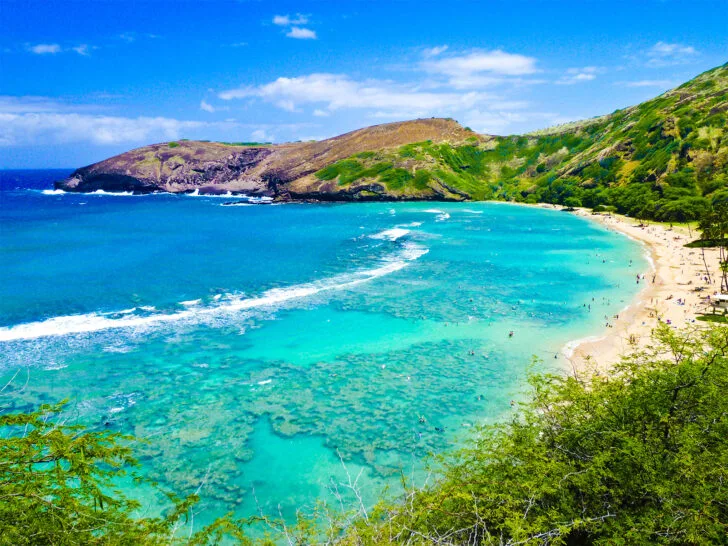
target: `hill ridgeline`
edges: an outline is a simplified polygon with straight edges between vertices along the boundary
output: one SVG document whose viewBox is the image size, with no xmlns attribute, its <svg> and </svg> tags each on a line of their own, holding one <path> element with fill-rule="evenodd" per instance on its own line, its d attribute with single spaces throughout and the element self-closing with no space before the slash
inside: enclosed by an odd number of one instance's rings
<svg viewBox="0 0 728 546">
<path fill-rule="evenodd" d="M 715 200 L 728 200 L 728 63 L 704 73 L 650 101 L 600 117 L 517 136 L 480 135 L 450 119 L 424 119 L 373 126 L 321 141 L 271 145 L 251 143 L 220 143 L 184 140 L 141 147 L 75 171 L 68 179 L 55 183 L 58 190 L 87 192 L 98 190 L 113 191 L 234 194 L 265 196 L 284 201 L 297 199 L 339 201 L 384 200 L 503 200 L 531 203 L 542 202 L 613 210 L 638 217 L 670 221 L 695 219 Z"/>
</svg>

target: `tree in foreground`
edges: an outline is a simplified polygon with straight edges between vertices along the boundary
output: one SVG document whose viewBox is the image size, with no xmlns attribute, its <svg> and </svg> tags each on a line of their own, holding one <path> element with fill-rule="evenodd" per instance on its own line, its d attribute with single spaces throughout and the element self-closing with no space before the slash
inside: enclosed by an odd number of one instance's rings
<svg viewBox="0 0 728 546">
<path fill-rule="evenodd" d="M 410 491 L 398 505 L 379 507 L 377 524 L 361 521 L 350 529 L 345 541 L 351 544 L 382 543 L 432 544 L 539 544 L 562 545 L 728 544 L 728 328 L 676 333 L 665 326 L 655 331 L 653 346 L 625 358 L 610 374 L 585 377 L 537 376 L 532 379 L 533 396 L 508 423 L 480 429 L 470 445 L 448 460 L 441 480 L 429 489 Z"/>
<path fill-rule="evenodd" d="M 182 499 L 168 493 L 169 507 L 163 517 L 139 517 L 139 503 L 124 496 L 116 487 L 116 482 L 137 464 L 129 444 L 133 438 L 109 431 L 90 431 L 79 425 L 67 425 L 59 418 L 63 403 L 55 405 L 46 405 L 31 413 L 7 413 L 0 415 L 0 545 L 141 545 L 218 543 L 225 537 L 240 543 L 247 543 L 242 531 L 242 523 L 225 517 L 194 533 L 186 520 L 192 506 L 198 499 L 194 496 Z"/>
</svg>

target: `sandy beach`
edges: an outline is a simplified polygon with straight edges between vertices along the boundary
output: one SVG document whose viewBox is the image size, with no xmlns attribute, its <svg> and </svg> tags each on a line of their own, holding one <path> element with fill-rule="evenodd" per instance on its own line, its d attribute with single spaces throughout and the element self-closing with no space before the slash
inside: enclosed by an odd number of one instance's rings
<svg viewBox="0 0 728 546">
<path fill-rule="evenodd" d="M 640 274 L 639 283 L 645 285 L 634 301 L 623 311 L 609 320 L 609 325 L 601 335 L 569 344 L 564 350 L 575 370 L 601 372 L 617 362 L 622 355 L 647 344 L 653 329 L 662 321 L 676 328 L 704 324 L 695 320 L 696 315 L 713 311 L 707 296 L 712 296 L 720 291 L 719 264 L 718 249 L 705 249 L 705 257 L 710 275 L 710 283 L 706 279 L 706 270 L 701 249 L 685 248 L 685 244 L 699 237 L 699 233 L 682 226 L 671 227 L 665 224 L 643 223 L 635 219 L 613 214 L 592 214 L 591 210 L 579 209 L 576 214 L 601 223 L 608 229 L 620 232 L 645 244 L 653 268 L 642 271 L 635 270 L 635 283 Z"/>
</svg>

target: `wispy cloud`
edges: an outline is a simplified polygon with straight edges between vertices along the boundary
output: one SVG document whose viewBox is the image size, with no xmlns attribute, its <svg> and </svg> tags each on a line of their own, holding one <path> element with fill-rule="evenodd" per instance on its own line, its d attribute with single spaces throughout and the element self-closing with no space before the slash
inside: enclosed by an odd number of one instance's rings
<svg viewBox="0 0 728 546">
<path fill-rule="evenodd" d="M 118 35 L 118 38 L 128 43 L 136 42 L 137 36 L 136 32 L 125 32 Z"/>
<path fill-rule="evenodd" d="M 536 59 L 528 56 L 510 53 L 500 50 L 475 50 L 464 53 L 444 55 L 445 50 L 441 49 L 435 59 L 428 49 L 424 53 L 426 60 L 422 61 L 417 68 L 426 72 L 435 78 L 435 84 L 444 84 L 457 89 L 476 89 L 506 83 L 519 83 L 516 79 L 535 74 L 540 71 L 536 68 Z M 521 78 L 520 83 L 530 83 Z"/>
<path fill-rule="evenodd" d="M 442 74 L 449 76 L 472 75 L 486 73 L 513 76 L 532 74 L 536 72 L 536 58 L 510 53 L 500 50 L 491 51 L 475 51 L 466 54 L 449 56 L 433 61 L 426 61 L 423 65 L 424 69 L 432 73 Z"/>
<path fill-rule="evenodd" d="M 468 126 L 479 132 L 487 134 L 503 134 L 507 132 L 508 128 L 518 123 L 530 123 L 537 122 L 543 126 L 551 126 L 573 121 L 572 119 L 566 118 L 555 113 L 543 112 L 517 112 L 493 110 L 474 110 L 466 113 L 462 119 L 463 123 Z"/>
<path fill-rule="evenodd" d="M 636 81 L 629 81 L 617 82 L 617 85 L 628 87 L 639 88 L 644 87 L 648 87 L 669 88 L 675 85 L 675 82 L 668 80 L 640 80 Z"/>
<path fill-rule="evenodd" d="M 425 48 L 423 51 L 423 57 L 434 57 L 439 55 L 443 53 L 448 49 L 449 45 L 444 45 L 440 46 L 437 46 L 429 48 Z"/>
<path fill-rule="evenodd" d="M 647 50 L 646 55 L 648 59 L 646 65 L 656 67 L 661 67 L 689 63 L 699 52 L 692 46 L 676 43 L 669 43 L 660 41 Z"/>
<path fill-rule="evenodd" d="M 45 97 L 29 96 L 0 96 L 0 146 L 37 145 L 47 145 L 60 143 L 83 142 L 100 145 L 127 143 L 179 138 L 186 131 L 208 127 L 230 127 L 230 124 L 180 120 L 163 117 L 126 117 L 101 114 L 97 112 L 100 107 L 93 105 L 77 105 L 69 104 Z"/>
<path fill-rule="evenodd" d="M 293 26 L 286 34 L 287 37 L 298 39 L 318 39 L 315 31 L 306 28 L 298 27 Z"/>
<path fill-rule="evenodd" d="M 203 122 L 185 121 L 162 117 L 139 117 L 135 118 L 68 113 L 26 113 L 22 114 L 0 113 L 0 146 L 9 146 L 27 144 L 44 144 L 82 142 L 105 145 L 129 142 L 146 142 L 152 139 L 176 139 L 186 130 L 195 129 L 205 126 Z"/>
<path fill-rule="evenodd" d="M 287 14 L 285 15 L 275 15 L 272 20 L 273 24 L 280 26 L 303 25 L 308 24 L 309 20 L 309 16 L 303 14 L 297 13 L 294 18 Z"/>
<path fill-rule="evenodd" d="M 34 54 L 43 55 L 50 54 L 54 55 L 61 52 L 61 45 L 54 43 L 52 44 L 44 44 L 28 45 L 27 50 Z"/>
<path fill-rule="evenodd" d="M 309 23 L 309 15 L 297 13 L 294 18 L 289 15 L 275 15 L 272 20 L 273 24 L 279 26 L 286 27 L 287 31 L 285 35 L 290 38 L 299 39 L 308 39 L 315 40 L 317 39 L 317 35 L 315 31 L 301 26 Z"/>
<path fill-rule="evenodd" d="M 86 44 L 82 44 L 71 48 L 71 49 L 80 55 L 85 56 L 90 56 L 90 49 L 88 45 Z"/>
<path fill-rule="evenodd" d="M 294 134 L 302 130 L 309 131 L 319 125 L 313 123 L 267 124 L 255 124 L 241 123 L 232 118 L 222 121 L 202 121 L 178 119 L 159 116 L 154 117 L 144 116 L 133 117 L 109 115 L 98 112 L 99 107 L 95 105 L 71 104 L 45 97 L 31 96 L 0 96 L 0 147 L 36 145 L 44 146 L 77 142 L 95 145 L 130 144 L 144 144 L 156 141 L 172 140 L 197 135 L 202 139 L 211 133 L 226 134 L 230 139 L 239 140 L 251 130 L 266 130 L 268 138 L 262 140 L 273 140 L 278 130 Z"/>
<path fill-rule="evenodd" d="M 603 72 L 603 69 L 595 66 L 586 66 L 588 67 L 576 68 L 571 68 L 567 70 L 565 75 L 558 79 L 555 83 L 559 85 L 572 85 L 591 81 L 596 79 L 598 73 Z"/>
<path fill-rule="evenodd" d="M 251 132 L 251 136 L 254 141 L 261 142 L 272 142 L 276 140 L 275 136 L 267 131 L 266 129 L 257 129 Z"/>
<path fill-rule="evenodd" d="M 214 107 L 203 99 L 200 103 L 200 109 L 207 112 L 212 113 L 213 113 L 217 110 Z"/>
<path fill-rule="evenodd" d="M 420 49 L 422 58 L 403 68 L 403 72 L 419 74 L 410 81 L 395 81 L 380 79 L 357 79 L 347 74 L 315 73 L 293 77 L 280 77 L 265 84 L 244 86 L 219 92 L 217 97 L 227 102 L 236 99 L 265 102 L 285 111 L 302 113 L 307 110 L 313 117 L 326 117 L 342 111 L 353 110 L 360 111 L 364 117 L 380 120 L 391 120 L 430 116 L 449 116 L 479 122 L 472 124 L 480 129 L 500 130 L 510 123 L 528 121 L 532 119 L 560 119 L 556 114 L 528 112 L 531 103 L 518 97 L 484 90 L 497 87 L 513 87 L 540 81 L 527 77 L 540 72 L 535 58 L 499 50 L 472 50 L 465 52 L 449 52 L 446 45 Z"/>
<path fill-rule="evenodd" d="M 248 86 L 221 92 L 218 97 L 224 100 L 248 98 L 258 98 L 271 103 L 282 109 L 290 111 L 307 104 L 323 105 L 329 112 L 342 109 L 384 109 L 392 111 L 407 111 L 415 115 L 440 110 L 448 110 L 454 107 L 467 107 L 484 98 L 485 94 L 472 92 L 466 93 L 428 92 L 409 85 L 377 80 L 357 81 L 346 75 L 323 73 L 318 73 L 292 78 L 281 77 L 270 83 L 258 86 Z"/>
</svg>

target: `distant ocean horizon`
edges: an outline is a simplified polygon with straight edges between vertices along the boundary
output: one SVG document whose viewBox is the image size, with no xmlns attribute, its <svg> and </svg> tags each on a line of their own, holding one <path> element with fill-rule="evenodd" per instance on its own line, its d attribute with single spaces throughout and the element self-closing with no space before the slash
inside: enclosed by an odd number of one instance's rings
<svg viewBox="0 0 728 546">
<path fill-rule="evenodd" d="M 144 196 L 53 192 L 53 182 L 72 172 L 68 169 L 0 171 L 0 379 L 5 385 L 20 368 L 24 373 L 0 411 L 20 411 L 68 398 L 68 418 L 91 427 L 128 433 L 150 441 L 135 447 L 145 475 L 183 496 L 200 488 L 202 523 L 232 510 L 240 517 L 263 511 L 293 519 L 296 509 L 336 498 L 330 491 L 356 475 L 369 503 L 387 486 L 396 490 L 402 472 L 421 481 L 429 457 L 461 446 L 473 426 L 503 418 L 525 391 L 528 372 L 567 368 L 562 350 L 569 341 L 603 333 L 606 323 L 636 297 L 635 273 L 645 270 L 645 251 L 638 243 L 586 219 L 558 211 L 493 203 L 388 203 L 221 205 L 236 198 L 160 194 Z M 141 493 L 128 484 L 129 491 L 154 509 L 162 499 L 146 489 Z"/>
</svg>

